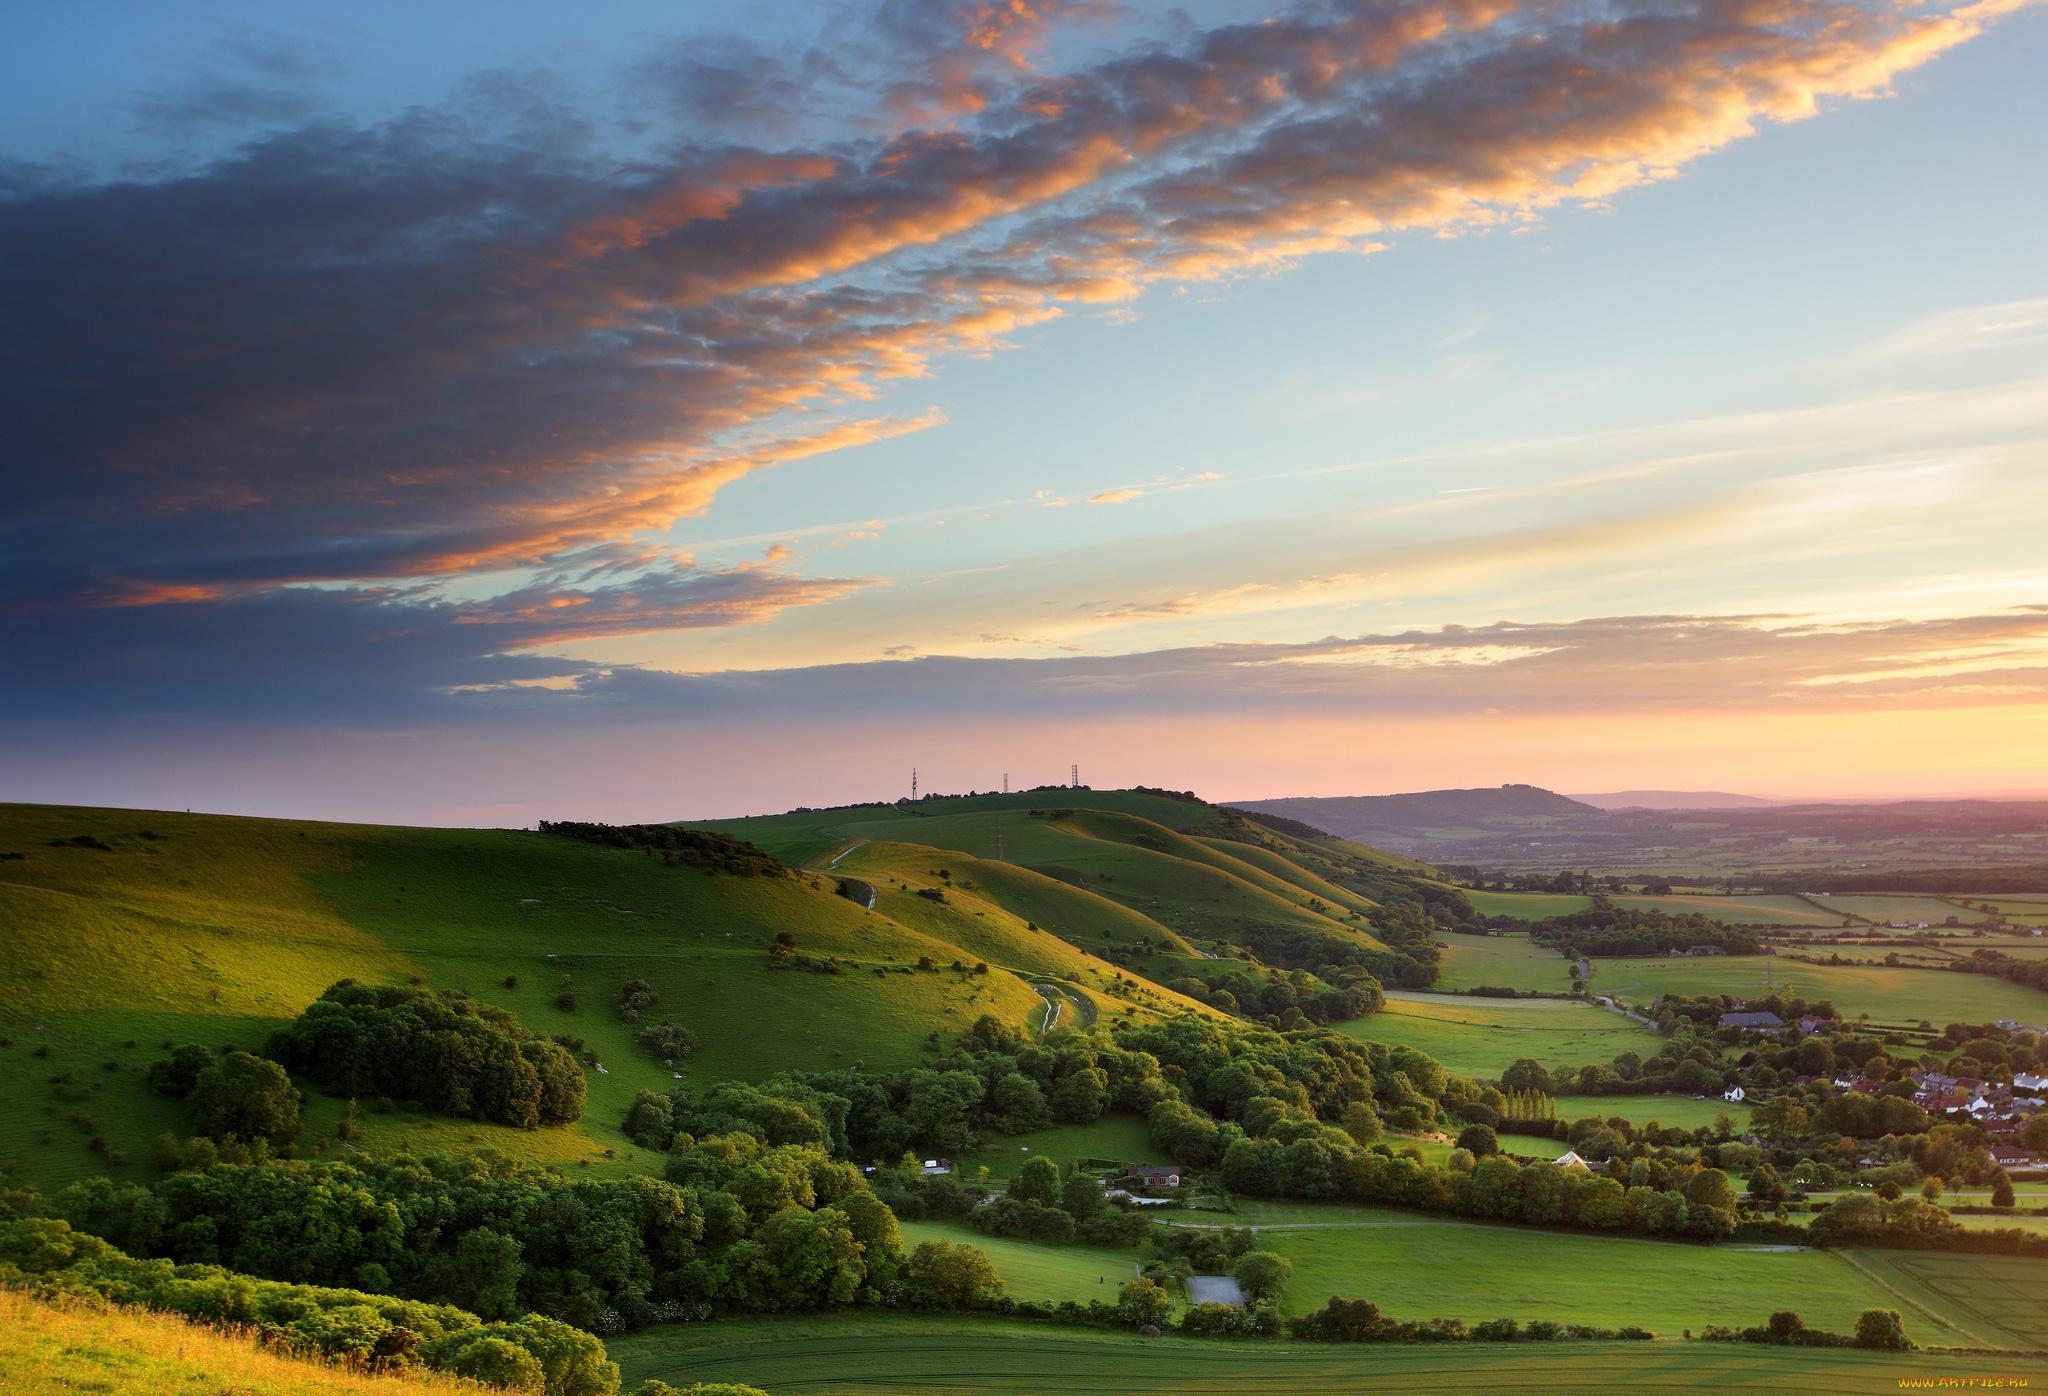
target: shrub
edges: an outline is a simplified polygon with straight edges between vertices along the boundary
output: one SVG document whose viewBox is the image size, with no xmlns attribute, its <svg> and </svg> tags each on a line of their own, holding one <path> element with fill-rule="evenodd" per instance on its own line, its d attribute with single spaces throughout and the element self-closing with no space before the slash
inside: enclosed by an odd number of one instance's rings
<svg viewBox="0 0 2048 1396">
<path fill-rule="evenodd" d="M 636 1044 L 667 1065 L 672 1065 L 688 1057 L 697 1045 L 696 1035 L 681 1025 L 666 1020 L 659 1024 L 646 1027 L 634 1037 Z"/>
</svg>

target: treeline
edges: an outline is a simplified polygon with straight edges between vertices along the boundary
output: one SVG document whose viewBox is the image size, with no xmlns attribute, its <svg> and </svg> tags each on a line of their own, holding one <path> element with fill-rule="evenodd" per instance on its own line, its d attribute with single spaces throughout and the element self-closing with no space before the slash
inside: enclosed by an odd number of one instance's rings
<svg viewBox="0 0 2048 1396">
<path fill-rule="evenodd" d="M 1267 813 L 1225 806 L 1220 806 L 1220 810 L 1224 816 L 1238 818 L 1295 838 L 1306 839 L 1339 837 L 1303 822 Z"/>
<path fill-rule="evenodd" d="M 1839 1199 L 1809 1223 L 1808 1230 L 1818 1244 L 1871 1245 L 1891 1248 L 1978 1254 L 2012 1255 L 2036 1258 L 2048 1257 L 2048 1237 L 2018 1228 L 1972 1228 L 1953 1221 L 1947 1210 L 1935 1202 L 1912 1196 L 1890 1201 L 1877 1197 L 1861 1195 Z"/>
<path fill-rule="evenodd" d="M 1589 909 L 1543 919 L 1530 927 L 1532 941 L 1553 946 L 1569 957 L 1632 957 L 1686 949 L 1698 945 L 1713 945 L 1726 954 L 1760 954 L 1763 945 L 1750 932 L 1732 928 L 1698 913 L 1671 914 L 1656 908 L 1622 908 L 1601 895 Z M 1494 917 L 1495 924 L 1520 924 L 1512 918 Z"/>
<path fill-rule="evenodd" d="M 1386 1002 L 1379 981 L 1362 969 L 1322 965 L 1314 975 L 1300 968 L 1284 974 L 1279 970 L 1239 967 L 1223 961 L 1230 968 L 1204 979 L 1183 976 L 1164 987 L 1233 1015 L 1265 1020 L 1281 1030 L 1346 1021 L 1378 1012 Z"/>
<path fill-rule="evenodd" d="M 485 1324 L 477 1315 L 447 1304 L 417 1302 L 362 1290 L 272 1281 L 213 1266 L 134 1258 L 104 1240 L 56 1219 L 18 1219 L 0 1224 L 0 1283 L 45 1299 L 90 1294 L 115 1304 L 151 1308 L 206 1323 L 248 1325 L 270 1343 L 311 1351 L 386 1374 L 420 1366 L 552 1396 L 608 1396 L 619 1387 L 619 1372 L 596 1337 L 543 1316 L 528 1315 L 515 1322 Z"/>
<path fill-rule="evenodd" d="M 574 1122 L 582 1116 L 587 1083 L 574 1058 L 562 1046 L 524 1028 L 512 1014 L 453 989 L 439 993 L 417 986 L 367 986 L 346 979 L 325 991 L 299 1018 L 270 1035 L 264 1054 L 290 1071 L 312 1078 L 329 1096 L 393 1097 L 432 1111 L 525 1128 Z"/>
<path fill-rule="evenodd" d="M 1467 1328 L 1461 1319 L 1445 1318 L 1423 1321 L 1397 1321 L 1385 1316 L 1373 1302 L 1331 1296 L 1322 1310 L 1286 1320 L 1286 1331 L 1295 1338 L 1323 1342 L 1406 1343 L 1550 1341 L 1654 1341 L 1655 1333 L 1634 1325 L 1611 1329 L 1538 1320 L 1522 1325 L 1511 1319 L 1492 1320 Z"/>
<path fill-rule="evenodd" d="M 145 1186 L 97 1179 L 72 1186 L 36 1207 L 133 1254 L 183 1265 L 218 1265 L 269 1279 L 370 1291 L 453 1305 L 491 1320 L 539 1311 L 600 1334 L 638 1328 L 704 1304 L 742 1309 L 775 1309 L 850 1302 L 898 1282 L 902 1255 L 895 1221 L 852 1166 L 806 1146 L 774 1147 L 740 1134 L 694 1142 L 668 1158 L 668 1178 L 577 1179 L 494 1155 L 367 1158 L 328 1162 L 271 1160 L 173 1173 Z"/>
<path fill-rule="evenodd" d="M 665 866 L 683 866 L 745 877 L 786 875 L 792 872 L 781 861 L 755 845 L 723 833 L 664 825 L 611 826 L 603 823 L 540 820 L 537 827 L 540 832 L 623 849 L 643 848 L 650 856 L 660 856 Z"/>
<path fill-rule="evenodd" d="M 1916 1345 L 1907 1338 L 1902 1316 L 1894 1309 L 1864 1309 L 1858 1318 L 1853 1336 L 1808 1328 L 1798 1312 L 1790 1310 L 1774 1312 L 1765 1324 L 1737 1330 L 1723 1326 L 1709 1325 L 1700 1334 L 1703 1341 L 1745 1342 L 1783 1346 L 1843 1347 L 1890 1350 L 1912 1350 Z"/>
<path fill-rule="evenodd" d="M 1849 875 L 1826 874 L 1819 879 L 1829 893 L 1839 895 L 1910 893 L 2001 895 L 2048 891 L 2048 864 L 2017 867 L 2010 865 L 1976 868 L 1923 869 Z M 1797 881 L 1781 880 L 1769 884 L 1770 892 L 1795 895 L 1816 886 L 1816 874 L 1804 874 Z"/>
</svg>

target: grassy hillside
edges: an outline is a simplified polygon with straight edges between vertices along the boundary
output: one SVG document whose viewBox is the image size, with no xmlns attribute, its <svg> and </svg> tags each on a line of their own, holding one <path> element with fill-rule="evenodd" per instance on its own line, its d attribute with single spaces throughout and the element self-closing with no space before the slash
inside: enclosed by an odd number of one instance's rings
<svg viewBox="0 0 2048 1396">
<path fill-rule="evenodd" d="M 62 1392 L 117 1392 L 129 1396 L 407 1396 L 457 1396 L 494 1390 L 465 1379 L 419 1370 L 400 1377 L 379 1376 L 289 1354 L 260 1344 L 252 1331 L 208 1329 L 174 1316 L 84 1302 L 44 1303 L 7 1289 L 0 1294 L 0 1390 L 32 1396 Z"/>
<path fill-rule="evenodd" d="M 1447 991 L 1481 986 L 1562 992 L 1569 990 L 1571 962 L 1554 949 L 1534 944 L 1523 934 L 1488 936 L 1453 933 L 1446 934 L 1439 986 Z"/>
<path fill-rule="evenodd" d="M 142 1074 L 166 1041 L 258 1050 L 267 1035 L 340 978 L 460 988 L 516 1013 L 531 1029 L 582 1039 L 604 1068 L 588 1070 L 588 1112 L 579 1125 L 530 1133 L 467 1121 L 366 1113 L 370 1149 L 405 1143 L 501 1150 L 515 1157 L 610 1171 L 649 1167 L 616 1128 L 637 1089 L 671 1086 L 676 1078 L 639 1052 L 611 1006 L 625 981 L 644 978 L 701 1043 L 681 1074 L 690 1080 L 757 1079 L 783 1069 L 900 1068 L 920 1062 L 928 1034 L 961 1032 L 985 1011 L 1022 1026 L 1045 1009 L 1028 976 L 1066 975 L 1094 1013 L 1179 1011 L 1196 1006 L 1156 988 L 1137 993 L 1115 967 L 1029 925 L 992 898 L 955 890 L 940 904 L 888 885 L 875 912 L 836 894 L 832 877 L 744 878 L 667 866 L 640 853 L 527 832 L 408 829 L 61 807 L 0 806 L 0 851 L 25 855 L 0 862 L 0 914 L 12 933 L 0 980 L 0 1162 L 47 1190 L 97 1173 L 145 1177 L 149 1141 L 180 1126 L 181 1104 L 147 1091 Z M 766 951 L 785 929 L 810 956 L 833 956 L 852 967 L 839 975 L 773 967 Z M 306 1147 L 341 1118 L 347 1103 L 309 1094 Z M 47 1078 L 70 1071 L 91 1089 L 88 1101 L 59 1101 Z M 1100 916 L 1130 918 L 1110 905 L 1035 879 Z M 1005 884 L 1035 882 L 1020 870 L 1001 869 Z M 574 1012 L 555 1006 L 564 987 L 578 998 Z M 948 969 L 918 971 L 920 956 Z"/>
</svg>

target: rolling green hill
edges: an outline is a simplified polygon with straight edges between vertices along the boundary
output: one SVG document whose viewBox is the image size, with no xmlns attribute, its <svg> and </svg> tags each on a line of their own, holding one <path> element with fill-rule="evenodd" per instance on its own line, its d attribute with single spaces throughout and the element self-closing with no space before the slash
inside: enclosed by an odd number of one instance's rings
<svg viewBox="0 0 2048 1396">
<path fill-rule="evenodd" d="M 389 828 L 152 812 L 12 805 L 1 808 L 0 865 L 0 917 L 11 931 L 0 975 L 0 1164 L 47 1190 L 91 1175 L 146 1176 L 150 1141 L 181 1126 L 181 1103 L 149 1092 L 143 1075 L 168 1042 L 259 1050 L 268 1035 L 340 979 L 461 989 L 515 1013 L 530 1029 L 580 1040 L 589 1056 L 587 1111 L 579 1125 L 528 1132 L 468 1121 L 365 1112 L 368 1148 L 412 1142 L 613 1171 L 647 1167 L 617 1127 L 637 1090 L 671 1086 L 676 1077 L 639 1050 L 612 1007 L 624 982 L 643 979 L 701 1043 L 680 1074 L 694 1083 L 852 1065 L 892 1070 L 917 1064 L 930 1033 L 957 1034 L 985 1012 L 1021 1026 L 1042 1021 L 1046 1005 L 1029 978 L 1067 979 L 1074 1013 L 1210 1011 L 1159 988 L 1135 989 L 1116 967 L 1042 931 L 991 897 L 955 889 L 940 903 L 895 887 L 873 912 L 836 892 L 835 878 L 709 875 L 632 851 L 529 832 Z M 1035 906 L 1132 919 L 1111 904 L 1016 868 L 990 873 Z M 774 966 L 767 949 L 786 930 L 806 956 L 838 960 L 840 974 Z M 308 1092 L 306 1145 L 341 1119 L 347 1104 Z M 91 1099 L 60 1101 L 48 1079 L 70 1071 Z"/>
</svg>

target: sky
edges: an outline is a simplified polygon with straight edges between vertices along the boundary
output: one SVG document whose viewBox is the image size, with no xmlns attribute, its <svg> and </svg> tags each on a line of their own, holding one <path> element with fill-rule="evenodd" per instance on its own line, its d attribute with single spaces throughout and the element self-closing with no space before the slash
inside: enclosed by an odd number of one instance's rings
<svg viewBox="0 0 2048 1396">
<path fill-rule="evenodd" d="M 1798 798 L 2048 786 L 2048 85 L 2048 5 L 1643 0 L 1158 6 L 987 0 L 721 7 L 702 4 L 95 3 L 10 10 L 0 57 L 0 626 L 0 799 L 447 825 L 728 817 L 926 791 L 1147 783 L 1233 800 L 1531 782 L 1559 790 L 1706 789 Z"/>
</svg>

